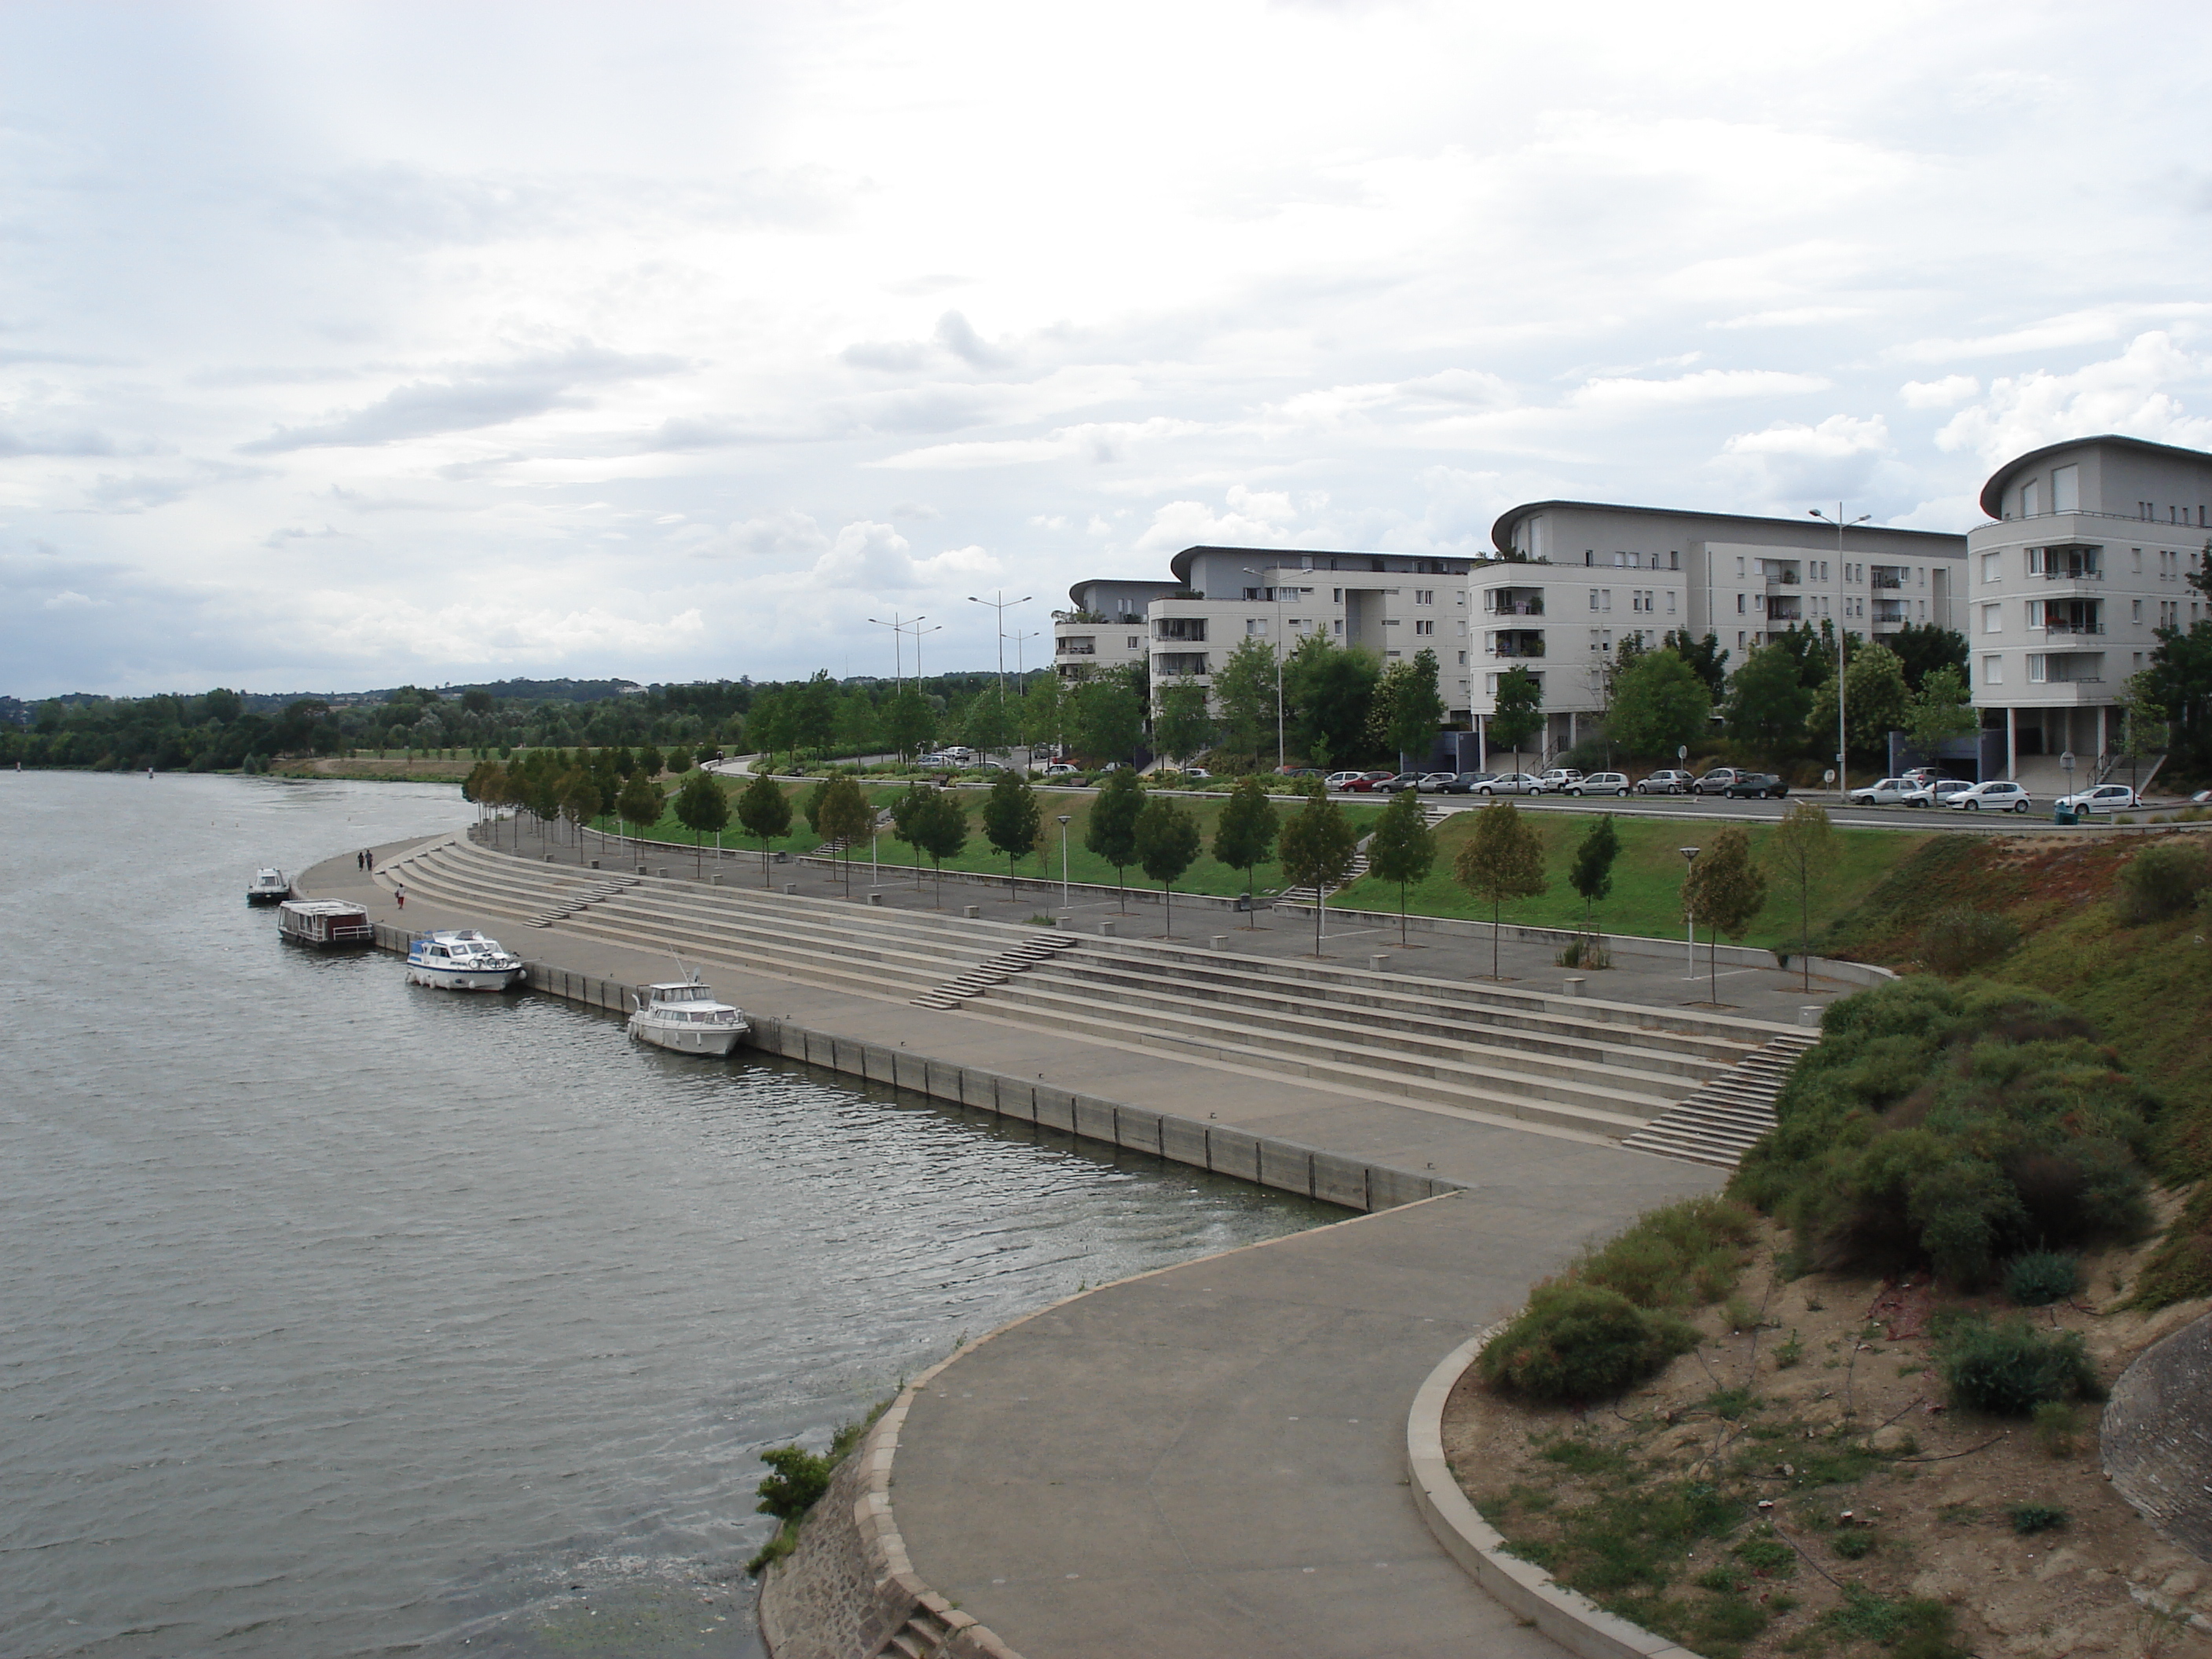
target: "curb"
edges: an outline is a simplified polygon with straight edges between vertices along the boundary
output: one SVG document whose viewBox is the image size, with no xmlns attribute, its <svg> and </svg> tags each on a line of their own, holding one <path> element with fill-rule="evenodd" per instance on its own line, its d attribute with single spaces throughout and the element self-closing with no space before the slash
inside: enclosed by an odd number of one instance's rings
<svg viewBox="0 0 2212 1659">
<path fill-rule="evenodd" d="M 1415 1504 L 1432 1535 L 1482 1589 L 1518 1618 L 1583 1659 L 1699 1659 L 1692 1651 L 1602 1610 L 1588 1598 L 1556 1583 L 1547 1571 L 1506 1552 L 1502 1536 L 1485 1521 L 1464 1494 L 1446 1461 L 1442 1443 L 1442 1418 L 1449 1397 L 1484 1345 L 1506 1322 L 1500 1322 L 1453 1349 L 1428 1376 L 1416 1395 L 1407 1425 L 1407 1460 Z"/>
</svg>

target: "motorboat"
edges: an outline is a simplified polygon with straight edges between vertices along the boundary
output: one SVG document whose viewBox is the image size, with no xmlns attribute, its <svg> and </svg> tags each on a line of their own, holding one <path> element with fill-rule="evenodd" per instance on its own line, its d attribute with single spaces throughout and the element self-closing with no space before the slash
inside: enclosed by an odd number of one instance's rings
<svg viewBox="0 0 2212 1659">
<path fill-rule="evenodd" d="M 433 931 L 414 936 L 410 942 L 406 975 L 409 983 L 448 990 L 501 992 L 522 981 L 526 973 L 522 961 L 476 929 Z"/>
<path fill-rule="evenodd" d="M 629 1038 L 683 1053 L 721 1056 L 730 1054 L 750 1029 L 739 1007 L 716 1000 L 711 988 L 694 976 L 684 981 L 649 985 L 636 999 L 637 1006 L 627 1023 Z"/>
<path fill-rule="evenodd" d="M 291 883 L 279 869 L 265 866 L 258 871 L 247 887 L 246 896 L 249 904 L 266 904 L 280 902 L 291 897 Z"/>
<path fill-rule="evenodd" d="M 287 900 L 279 905 L 279 929 L 283 939 L 325 949 L 368 945 L 374 943 L 374 930 L 364 906 L 337 900 Z"/>
</svg>

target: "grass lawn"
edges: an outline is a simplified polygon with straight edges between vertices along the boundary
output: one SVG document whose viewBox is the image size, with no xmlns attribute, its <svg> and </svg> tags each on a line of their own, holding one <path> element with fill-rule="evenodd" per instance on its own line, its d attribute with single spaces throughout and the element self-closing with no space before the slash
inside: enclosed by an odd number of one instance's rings
<svg viewBox="0 0 2212 1659">
<path fill-rule="evenodd" d="M 1068 877 L 1073 882 L 1113 885 L 1117 878 L 1113 867 L 1085 848 L 1084 839 L 1094 793 L 1040 793 L 1046 842 L 1041 849 L 1017 861 L 1014 873 L 1028 878 L 1057 880 L 1061 874 L 1059 814 L 1067 814 Z M 967 810 L 971 836 L 963 851 L 945 862 L 945 869 L 1005 875 L 1009 868 L 1006 857 L 991 848 L 981 827 L 987 788 L 956 789 L 955 794 Z M 1176 884 L 1176 891 L 1227 896 L 1245 890 L 1245 873 L 1218 864 L 1206 850 Z M 816 851 L 821 840 L 806 824 L 800 805 L 811 783 L 785 785 L 793 809 L 793 834 L 770 843 L 771 848 L 796 854 Z M 1177 799 L 1197 820 L 1207 849 L 1224 799 Z M 913 850 L 886 832 L 877 842 L 877 857 L 882 865 L 906 870 L 916 861 Z M 690 845 L 692 836 L 669 812 L 647 832 L 649 838 Z M 1256 866 L 1253 881 L 1262 893 L 1285 885 L 1279 866 L 1271 862 Z M 1380 805 L 1344 804 L 1345 813 L 1364 834 L 1380 813 Z M 888 807 L 904 792 L 904 786 L 868 786 L 864 793 L 878 808 Z M 757 850 L 760 842 L 744 836 L 734 819 L 723 835 L 723 845 Z M 1123 875 L 1132 887 L 1155 887 L 1133 865 Z M 750 781 L 723 779 L 721 787 L 732 797 Z M 611 819 L 602 819 L 598 826 L 611 834 L 619 829 Z M 864 847 L 856 854 L 855 863 L 865 866 L 868 854 Z M 1278 817 L 1286 817 L 1294 806 L 1281 802 Z M 924 872 L 932 867 L 926 859 L 920 861 Z"/>
<path fill-rule="evenodd" d="M 1680 896 L 1686 863 L 1676 848 L 1711 838 L 1712 825 L 1618 816 L 1614 821 L 1621 842 L 1611 896 L 1596 907 L 1595 921 L 1604 932 L 1668 938 L 1683 931 Z M 1834 830 L 1834 856 L 1811 892 L 1811 929 L 1815 940 L 1827 922 L 1852 907 L 1936 833 L 1876 830 Z M 1583 903 L 1566 880 L 1576 851 L 1595 816 L 1532 812 L 1525 815 L 1544 842 L 1549 890 L 1540 896 L 1504 907 L 1502 920 L 1519 925 L 1563 927 L 1580 926 Z M 1429 878 L 1408 890 L 1407 908 L 1414 913 L 1490 921 L 1490 908 L 1461 887 L 1453 873 L 1453 857 L 1474 829 L 1474 813 L 1456 814 L 1438 829 L 1438 855 Z M 1770 869 L 1768 902 L 1743 942 L 1766 948 L 1796 948 L 1799 937 L 1798 894 Z M 1393 912 L 1399 908 L 1398 888 L 1370 878 L 1357 883 L 1333 902 L 1348 908 Z M 1769 826 L 1749 825 L 1754 859 L 1762 859 Z"/>
</svg>

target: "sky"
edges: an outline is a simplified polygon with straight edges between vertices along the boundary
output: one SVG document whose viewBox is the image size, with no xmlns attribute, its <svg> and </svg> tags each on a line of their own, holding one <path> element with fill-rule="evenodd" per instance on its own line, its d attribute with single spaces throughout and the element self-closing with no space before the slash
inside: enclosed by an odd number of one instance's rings
<svg viewBox="0 0 2212 1659">
<path fill-rule="evenodd" d="M 2170 4 L 1375 3 L 609 3 L 295 0 L 269 4 L 12 0 L 0 9 L 0 694 L 325 690 L 562 675 L 653 681 L 911 672 L 916 638 L 882 624 L 920 616 L 924 672 L 1049 660 L 1051 611 L 1084 577 L 1156 577 L 1191 543 L 1474 555 L 1507 507 L 1554 496 L 1794 516 L 1838 500 L 1887 525 L 1964 531 L 1987 472 L 2027 447 L 2105 430 L 2212 448 L 2212 7 Z"/>
</svg>

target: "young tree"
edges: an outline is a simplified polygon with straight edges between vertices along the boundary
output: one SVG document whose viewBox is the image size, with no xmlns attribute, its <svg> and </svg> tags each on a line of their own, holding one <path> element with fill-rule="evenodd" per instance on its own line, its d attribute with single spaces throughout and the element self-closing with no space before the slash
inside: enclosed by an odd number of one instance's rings
<svg viewBox="0 0 2212 1659">
<path fill-rule="evenodd" d="M 703 854 L 701 838 L 705 832 L 720 833 L 730 821 L 730 801 L 713 775 L 702 769 L 690 771 L 675 799 L 675 811 L 679 822 L 693 831 L 695 838 L 695 871 L 702 875 Z"/>
<path fill-rule="evenodd" d="M 1613 868 L 1621 848 L 1612 814 L 1601 815 L 1585 832 L 1569 873 L 1570 885 L 1585 900 L 1584 935 L 1595 937 L 1593 917 L 1595 904 L 1607 897 L 1612 890 Z"/>
<path fill-rule="evenodd" d="M 1010 897 L 1015 893 L 1015 866 L 1017 860 L 1034 849 L 1041 834 L 1042 813 L 1040 804 L 1026 777 L 1011 768 L 1000 773 L 990 789 L 983 811 L 983 829 L 991 847 L 1008 856 Z"/>
<path fill-rule="evenodd" d="M 833 744 L 836 734 L 838 687 L 824 670 L 817 670 L 805 684 L 787 694 L 792 699 L 792 740 L 794 750 L 802 745 L 821 755 Z"/>
<path fill-rule="evenodd" d="M 1438 690 L 1439 662 L 1433 649 L 1422 648 L 1410 662 L 1401 660 L 1390 665 L 1377 690 L 1376 702 L 1382 703 L 1387 690 L 1389 706 L 1382 735 L 1388 747 L 1397 756 L 1400 770 L 1418 765 L 1427 755 L 1447 713 Z"/>
<path fill-rule="evenodd" d="M 1273 746 L 1270 741 L 1275 728 L 1278 689 L 1278 656 L 1271 641 L 1248 635 L 1212 675 L 1212 690 L 1218 712 L 1221 746 L 1231 752 L 1249 757 L 1256 768 Z"/>
<path fill-rule="evenodd" d="M 680 776 L 690 771 L 694 763 L 693 757 L 690 750 L 679 745 L 671 747 L 665 759 L 665 769 L 670 775 Z"/>
<path fill-rule="evenodd" d="M 1159 753 L 1182 760 L 1193 759 L 1212 744 L 1215 726 L 1207 708 L 1207 690 L 1193 680 L 1180 678 L 1161 689 L 1158 711 L 1154 719 L 1154 746 Z"/>
<path fill-rule="evenodd" d="M 1340 761 L 1363 753 L 1370 706 L 1380 676 L 1379 660 L 1366 649 L 1337 647 L 1328 636 L 1315 632 L 1303 638 L 1285 665 L 1285 696 L 1298 746 L 1314 766 L 1326 766 L 1332 758 Z"/>
<path fill-rule="evenodd" d="M 1172 938 L 1172 888 L 1200 854 L 1202 838 L 1194 815 L 1164 795 L 1155 796 L 1142 810 L 1133 828 L 1137 857 L 1146 875 L 1163 884 L 1164 909 L 1164 938 Z"/>
<path fill-rule="evenodd" d="M 1639 653 L 1630 666 L 1619 673 L 1607 729 L 1610 738 L 1628 753 L 1640 757 L 1666 757 L 1705 735 L 1712 700 L 1704 680 L 1674 651 L 1663 649 Z"/>
<path fill-rule="evenodd" d="M 1929 674 L 1947 667 L 1957 672 L 1963 684 L 1968 665 L 1969 647 L 1963 635 L 1936 623 L 1909 623 L 1887 640 L 1888 647 L 1899 657 L 1910 690 L 1917 692 L 1922 689 Z"/>
<path fill-rule="evenodd" d="M 1748 834 L 1741 826 L 1731 826 L 1717 831 L 1692 865 L 1683 891 L 1686 912 L 1709 929 L 1709 981 L 1711 1000 L 1717 1004 L 1717 951 L 1718 934 L 1724 933 L 1740 941 L 1758 916 L 1766 897 L 1766 878 L 1751 858 Z"/>
<path fill-rule="evenodd" d="M 942 864 L 945 858 L 957 856 L 965 846 L 969 833 L 967 814 L 953 791 L 947 789 L 926 789 L 910 826 L 918 850 L 930 857 L 934 866 L 937 905 L 942 905 Z"/>
<path fill-rule="evenodd" d="M 1457 879 L 1474 896 L 1492 902 L 1493 908 L 1493 979 L 1500 978 L 1498 943 L 1504 902 L 1539 896 L 1547 890 L 1542 843 L 1535 830 L 1523 819 L 1510 799 L 1498 799 L 1476 812 L 1473 833 L 1462 843 L 1455 860 Z"/>
<path fill-rule="evenodd" d="M 1803 657 L 1789 644 L 1771 643 L 1753 649 L 1731 680 L 1724 708 L 1725 728 L 1730 738 L 1769 757 L 1781 757 L 1803 738 L 1814 698 L 1802 679 Z"/>
<path fill-rule="evenodd" d="M 1884 644 L 1874 642 L 1847 649 L 1846 691 L 1847 748 L 1852 755 L 1885 763 L 1887 733 L 1905 723 L 1908 697 L 1901 662 Z M 1832 742 L 1837 723 L 1837 704 L 1833 676 L 1816 690 L 1807 730 L 1816 745 Z"/>
<path fill-rule="evenodd" d="M 663 756 L 658 748 L 649 744 L 641 749 L 637 754 L 638 769 L 648 779 L 659 776 L 665 769 Z"/>
<path fill-rule="evenodd" d="M 870 834 L 877 816 L 856 779 L 842 775 L 832 781 L 825 791 L 817 817 L 817 829 L 826 840 L 842 844 L 843 885 L 848 896 L 850 890 L 851 855 L 857 840 Z"/>
<path fill-rule="evenodd" d="M 1279 860 L 1286 882 L 1292 887 L 1311 887 L 1315 891 L 1316 957 L 1322 956 L 1323 909 L 1329 890 L 1342 883 L 1352 869 L 1357 854 L 1358 835 L 1336 803 L 1317 788 L 1281 828 Z"/>
<path fill-rule="evenodd" d="M 1968 735 L 1978 729 L 1979 718 L 1972 706 L 1963 672 L 1948 665 L 1928 670 L 1905 711 L 1904 728 L 1914 749 L 1924 758 L 1932 760 L 1942 744 Z"/>
<path fill-rule="evenodd" d="M 1801 902 L 1801 965 L 1803 974 L 1803 988 L 1809 992 L 1809 893 L 1811 885 L 1826 869 L 1832 858 L 1832 826 L 1826 810 L 1815 803 L 1803 799 L 1796 800 L 1770 836 L 1765 850 L 1784 881 L 1798 888 Z"/>
<path fill-rule="evenodd" d="M 1048 672 L 1036 676 L 1020 701 L 1021 739 L 1030 748 L 1049 745 L 1057 747 L 1062 741 L 1066 701 L 1058 673 Z"/>
<path fill-rule="evenodd" d="M 1115 868 L 1122 912 L 1127 913 L 1122 872 L 1137 860 L 1135 827 L 1145 804 L 1143 787 L 1135 773 L 1127 769 L 1113 773 L 1094 799 L 1085 828 L 1085 848 Z"/>
<path fill-rule="evenodd" d="M 855 687 L 838 701 L 836 720 L 836 742 L 838 748 L 859 759 L 870 752 L 878 741 L 878 720 L 876 706 L 866 690 Z"/>
<path fill-rule="evenodd" d="M 1437 849 L 1434 834 L 1426 821 L 1425 808 L 1416 792 L 1409 789 L 1398 792 L 1384 811 L 1368 844 L 1369 875 L 1400 885 L 1401 947 L 1407 943 L 1407 909 L 1408 886 L 1426 878 L 1433 866 Z"/>
<path fill-rule="evenodd" d="M 738 799 L 736 809 L 738 822 L 746 834 L 762 842 L 763 887 L 769 885 L 770 842 L 788 834 L 793 817 L 788 795 L 769 772 L 757 772 Z M 632 787 L 641 781 L 633 778 Z"/>
<path fill-rule="evenodd" d="M 941 792 L 930 784 L 916 782 L 892 805 L 893 836 L 913 849 L 916 888 L 921 884 L 921 825 L 925 823 L 931 797 Z"/>
<path fill-rule="evenodd" d="M 1011 745 L 1017 733 L 1015 712 L 996 687 L 983 690 L 973 699 L 963 714 L 962 731 L 963 741 L 983 755 L 1004 750 Z"/>
<path fill-rule="evenodd" d="M 1661 641 L 1662 648 L 1674 651 L 1705 683 L 1710 696 L 1717 701 L 1722 696 L 1726 679 L 1725 665 L 1730 653 L 1720 647 L 1717 636 L 1710 632 L 1700 640 L 1694 640 L 1686 629 L 1668 631 Z"/>
<path fill-rule="evenodd" d="M 1218 862 L 1246 873 L 1248 926 L 1256 927 L 1256 908 L 1253 903 L 1254 869 L 1273 852 L 1279 829 L 1278 817 L 1261 782 L 1255 775 L 1237 779 L 1217 822 L 1212 854 Z"/>
<path fill-rule="evenodd" d="M 827 833 L 822 827 L 822 811 L 828 799 L 831 780 L 823 778 L 816 781 L 808 790 L 801 800 L 800 810 L 809 826 L 820 838 L 828 839 Z"/>
<path fill-rule="evenodd" d="M 1515 770 L 1521 770 L 1519 754 L 1523 744 L 1543 729 L 1542 684 L 1531 672 L 1517 664 L 1500 675 L 1487 729 L 1487 746 L 1510 748 L 1515 757 Z"/>
<path fill-rule="evenodd" d="M 599 787 L 587 774 L 580 771 L 570 771 L 561 783 L 560 802 L 561 814 L 571 826 L 572 836 L 580 842 L 581 829 L 599 815 L 601 801 Z"/>
</svg>

